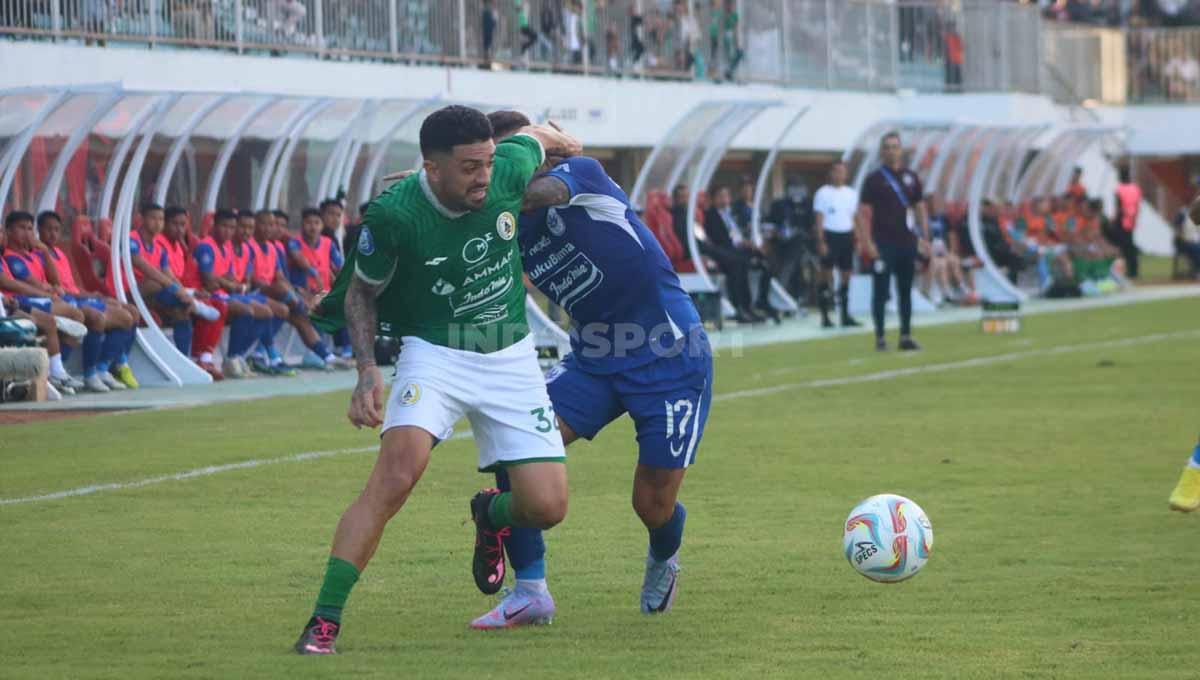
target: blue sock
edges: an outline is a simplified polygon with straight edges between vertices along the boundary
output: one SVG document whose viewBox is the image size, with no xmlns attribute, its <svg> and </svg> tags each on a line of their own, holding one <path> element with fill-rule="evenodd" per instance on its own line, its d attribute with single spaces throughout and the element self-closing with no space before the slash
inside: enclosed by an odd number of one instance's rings
<svg viewBox="0 0 1200 680">
<path fill-rule="evenodd" d="M 319 340 L 309 348 L 319 357 L 324 360 L 325 358 L 330 356 L 330 351 L 323 341 Z"/>
<path fill-rule="evenodd" d="M 184 319 L 173 324 L 173 337 L 174 343 L 179 351 L 185 356 L 190 357 L 193 334 L 193 326 L 190 319 Z"/>
<path fill-rule="evenodd" d="M 265 352 L 268 358 L 273 361 L 278 355 L 274 347 L 273 343 L 276 327 L 275 323 L 276 319 L 273 318 L 259 321 L 257 338 L 261 347 Z"/>
<path fill-rule="evenodd" d="M 333 335 L 333 340 L 334 344 L 339 350 L 343 350 L 343 355 L 349 348 L 351 344 L 347 328 L 339 328 Z"/>
<path fill-rule="evenodd" d="M 232 357 L 241 357 L 246 353 L 253 341 L 254 319 L 249 316 L 238 316 L 232 318 L 229 323 L 229 330 L 228 355 Z"/>
<path fill-rule="evenodd" d="M 677 502 L 672 516 L 663 526 L 649 530 L 650 550 L 652 557 L 659 562 L 666 561 L 678 551 L 682 541 L 682 535 L 686 518 L 686 510 L 682 503 Z"/>
<path fill-rule="evenodd" d="M 82 356 L 84 372 L 85 377 L 90 377 L 96 373 L 101 359 L 105 334 L 101 332 L 89 331 L 82 341 Z"/>
<path fill-rule="evenodd" d="M 109 366 L 119 366 L 123 365 L 120 360 L 125 351 L 127 337 L 132 332 L 127 329 L 111 329 L 106 332 L 102 347 L 100 364 L 104 364 L 105 368 Z"/>
<path fill-rule="evenodd" d="M 60 348 L 61 359 L 64 363 L 68 362 L 74 351 L 74 346 L 63 343 Z"/>
<path fill-rule="evenodd" d="M 123 344 L 117 359 L 117 365 L 127 365 L 133 345 L 136 339 L 137 328 L 132 328 L 127 331 L 125 335 L 125 341 Z"/>
<path fill-rule="evenodd" d="M 1194 468 L 1200 468 L 1200 444 L 1197 444 L 1193 452 L 1192 456 L 1190 460 L 1190 466 Z"/>
<path fill-rule="evenodd" d="M 541 530 L 521 527 L 512 527 L 509 536 L 504 539 L 505 550 L 518 580 L 540 580 L 545 578 L 545 547 Z M 497 487 L 502 491 L 511 491 L 511 485 L 506 471 L 501 469 L 496 472 Z"/>
</svg>

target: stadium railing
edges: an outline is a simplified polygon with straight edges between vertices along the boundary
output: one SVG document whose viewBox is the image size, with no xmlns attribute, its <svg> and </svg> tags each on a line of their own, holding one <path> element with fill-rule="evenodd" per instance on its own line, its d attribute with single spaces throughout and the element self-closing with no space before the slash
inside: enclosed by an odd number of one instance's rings
<svg viewBox="0 0 1200 680">
<path fill-rule="evenodd" d="M 948 3 L 935 0 L 738 0 L 736 22 L 710 0 L 494 0 L 144 0 L 116 3 L 105 0 L 1 0 L 0 34 L 101 44 L 127 43 L 182 47 L 228 49 L 235 52 L 571 72 L 583 74 L 745 82 L 769 82 L 792 86 L 856 90 L 983 91 L 1041 91 L 1041 19 L 1035 6 L 979 0 Z"/>
</svg>

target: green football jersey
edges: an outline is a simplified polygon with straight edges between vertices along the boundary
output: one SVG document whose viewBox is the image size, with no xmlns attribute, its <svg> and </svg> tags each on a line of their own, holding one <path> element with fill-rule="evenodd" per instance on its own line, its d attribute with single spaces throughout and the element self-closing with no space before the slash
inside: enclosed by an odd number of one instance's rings
<svg viewBox="0 0 1200 680">
<path fill-rule="evenodd" d="M 528 336 L 521 260 L 516 238 L 517 220 L 527 185 L 545 158 L 540 142 L 529 135 L 516 135 L 497 144 L 491 181 L 483 208 L 463 214 L 449 210 L 435 197 L 423 170 L 391 186 L 369 204 L 354 256 L 355 274 L 370 284 L 386 286 L 377 299 L 379 333 L 396 337 L 415 336 L 437 345 L 478 352 L 495 352 Z"/>
</svg>

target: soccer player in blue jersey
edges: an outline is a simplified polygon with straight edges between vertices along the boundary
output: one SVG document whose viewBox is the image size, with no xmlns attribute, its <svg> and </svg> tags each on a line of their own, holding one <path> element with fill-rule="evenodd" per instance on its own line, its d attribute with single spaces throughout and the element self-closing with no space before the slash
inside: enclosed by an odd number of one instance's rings
<svg viewBox="0 0 1200 680">
<path fill-rule="evenodd" d="M 677 498 L 687 467 L 694 462 L 711 402 L 712 362 L 710 346 L 698 314 L 657 240 L 635 213 L 625 193 L 593 158 L 548 159 L 549 170 L 532 181 L 526 192 L 526 211 L 519 218 L 518 239 L 526 273 L 531 283 L 570 314 L 572 353 L 547 375 L 547 388 L 555 413 L 543 426 L 560 430 L 565 445 L 581 437 L 591 440 L 603 427 L 627 412 L 634 421 L 639 452 L 633 483 L 633 507 L 650 533 L 640 605 L 646 614 L 668 612 L 677 594 L 678 556 L 687 511 Z M 503 543 L 516 575 L 516 586 L 499 605 L 471 623 L 477 629 L 505 628 L 551 620 L 555 606 L 546 584 L 543 539 L 539 530 L 514 527 Z M 502 111 L 489 115 L 498 141 L 529 124 L 528 118 L 516 112 Z M 501 491 L 510 487 L 504 470 L 496 474 Z M 504 577 L 503 556 L 496 565 L 499 579 Z M 554 206 L 528 211 L 530 205 Z"/>
</svg>

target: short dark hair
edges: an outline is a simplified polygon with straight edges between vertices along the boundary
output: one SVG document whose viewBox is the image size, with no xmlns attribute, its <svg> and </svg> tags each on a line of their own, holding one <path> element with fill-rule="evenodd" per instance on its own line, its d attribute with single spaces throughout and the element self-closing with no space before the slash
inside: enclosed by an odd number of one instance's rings
<svg viewBox="0 0 1200 680">
<path fill-rule="evenodd" d="M 143 217 L 153 211 L 163 211 L 163 207 L 156 203 L 148 201 L 142 203 L 140 207 L 139 212 Z"/>
<path fill-rule="evenodd" d="M 458 105 L 450 105 L 438 110 L 426 117 L 421 126 L 419 136 L 422 155 L 428 157 L 436 153 L 450 153 L 454 146 L 489 141 L 494 137 L 492 126 L 487 116 L 474 108 Z"/>
<path fill-rule="evenodd" d="M 274 212 L 269 209 L 263 209 L 258 211 L 255 215 L 256 219 L 264 217 L 270 218 L 273 220 L 274 216 Z"/>
<path fill-rule="evenodd" d="M 1123 165 L 1118 169 L 1119 183 L 1129 183 L 1131 180 L 1131 173 L 1130 169 L 1128 165 Z"/>
<path fill-rule="evenodd" d="M 214 218 L 214 223 L 232 219 L 236 220 L 238 216 L 234 210 L 226 208 L 220 208 L 215 211 Z"/>
<path fill-rule="evenodd" d="M 276 209 L 273 211 L 273 215 L 278 218 L 282 218 L 285 222 L 290 220 L 289 214 L 284 211 L 280 209 Z"/>
<path fill-rule="evenodd" d="M 256 211 L 248 208 L 245 208 L 237 210 L 236 215 L 238 219 L 245 218 L 254 218 Z"/>
<path fill-rule="evenodd" d="M 187 211 L 183 207 L 171 205 L 166 207 L 164 212 L 166 221 L 169 221 L 180 215 L 186 215 Z"/>
<path fill-rule="evenodd" d="M 45 210 L 38 214 L 36 220 L 37 227 L 40 228 L 44 226 L 46 222 L 51 219 L 55 219 L 61 224 L 63 221 L 61 215 L 52 210 Z"/>
<path fill-rule="evenodd" d="M 899 141 L 901 137 L 898 130 L 893 129 L 886 132 L 880 139 L 880 145 L 882 146 L 888 139 L 893 138 L 897 139 Z"/>
<path fill-rule="evenodd" d="M 493 129 L 493 136 L 496 138 L 501 138 L 509 136 L 513 134 L 517 131 L 532 124 L 529 118 L 520 112 L 513 110 L 503 110 L 493 112 L 488 114 L 487 118 Z"/>
<path fill-rule="evenodd" d="M 14 210 L 7 214 L 4 224 L 6 229 L 12 229 L 18 222 L 27 221 L 32 223 L 36 222 L 34 216 L 29 212 L 18 210 Z"/>
<path fill-rule="evenodd" d="M 303 209 L 301 213 L 301 220 L 305 219 L 309 217 L 316 217 L 319 219 L 321 216 L 321 211 L 315 208 L 309 207 Z"/>
<path fill-rule="evenodd" d="M 329 198 L 322 201 L 319 205 L 319 210 L 322 214 L 328 207 L 336 207 L 340 209 L 343 207 L 340 201 L 333 198 Z"/>
</svg>

